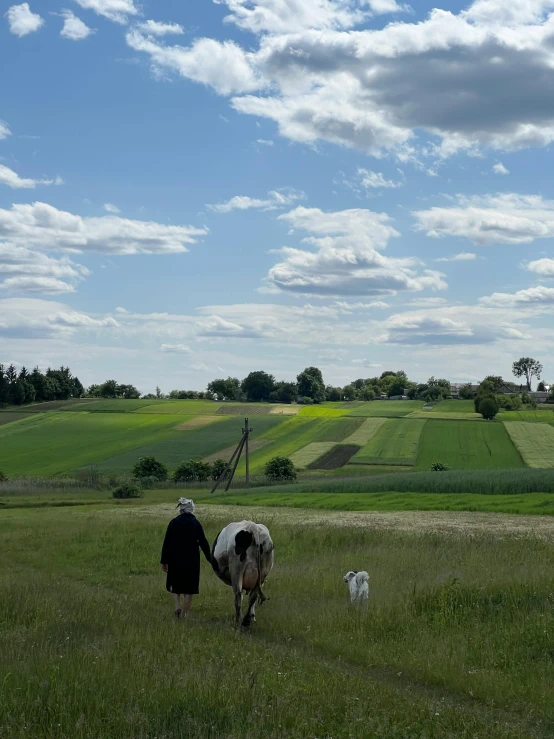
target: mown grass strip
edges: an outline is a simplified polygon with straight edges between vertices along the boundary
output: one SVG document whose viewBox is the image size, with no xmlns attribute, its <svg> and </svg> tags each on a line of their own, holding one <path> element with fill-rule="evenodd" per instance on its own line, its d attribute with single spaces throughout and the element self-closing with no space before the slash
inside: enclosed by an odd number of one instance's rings
<svg viewBox="0 0 554 739">
<path fill-rule="evenodd" d="M 505 422 L 505 426 L 513 442 L 517 448 L 526 464 L 532 468 L 554 468 L 554 427 L 548 424 L 544 424 L 520 422 Z"/>
<path fill-rule="evenodd" d="M 370 439 L 378 432 L 382 425 L 386 423 L 386 419 L 374 417 L 363 420 L 362 425 L 352 434 L 343 441 L 346 444 L 356 445 L 362 447 L 369 442 Z"/>
<path fill-rule="evenodd" d="M 290 458 L 297 469 L 305 469 L 336 446 L 335 442 L 331 441 L 332 442 L 313 442 L 293 453 Z"/>
<path fill-rule="evenodd" d="M 389 417 L 393 418 L 398 417 L 403 417 L 415 411 L 423 409 L 424 401 L 396 400 L 397 401 L 382 400 L 378 400 L 364 403 L 360 406 L 356 407 L 351 411 L 350 415 L 355 416 L 359 416 L 370 417 L 374 416 Z"/>
<path fill-rule="evenodd" d="M 351 459 L 359 450 L 359 446 L 355 445 L 338 444 L 314 462 L 309 465 L 309 469 L 329 470 L 334 470 L 342 467 L 348 463 Z"/>
</svg>

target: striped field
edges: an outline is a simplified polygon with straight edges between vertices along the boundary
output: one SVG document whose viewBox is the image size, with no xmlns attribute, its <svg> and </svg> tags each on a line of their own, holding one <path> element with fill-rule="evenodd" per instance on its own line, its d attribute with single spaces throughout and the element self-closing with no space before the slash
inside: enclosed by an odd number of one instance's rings
<svg viewBox="0 0 554 739">
<path fill-rule="evenodd" d="M 294 465 L 298 469 L 305 469 L 336 446 L 335 442 L 312 442 L 301 449 L 293 453 L 290 458 Z"/>
<path fill-rule="evenodd" d="M 386 419 L 374 417 L 375 418 L 367 418 L 358 429 L 344 440 L 344 443 L 352 445 L 357 445 L 361 447 L 368 443 L 371 438 L 378 432 L 382 425 L 386 423 Z"/>
<path fill-rule="evenodd" d="M 550 468 L 554 467 L 554 427 L 548 424 L 517 422 L 506 422 L 505 426 L 513 442 L 517 448 L 526 464 L 530 467 L 537 468 Z"/>
<path fill-rule="evenodd" d="M 388 419 L 375 435 L 371 437 L 358 453 L 352 458 L 351 463 L 358 464 L 368 464 L 410 466 L 416 464 L 420 440 L 426 421 L 422 420 L 406 420 Z"/>
</svg>

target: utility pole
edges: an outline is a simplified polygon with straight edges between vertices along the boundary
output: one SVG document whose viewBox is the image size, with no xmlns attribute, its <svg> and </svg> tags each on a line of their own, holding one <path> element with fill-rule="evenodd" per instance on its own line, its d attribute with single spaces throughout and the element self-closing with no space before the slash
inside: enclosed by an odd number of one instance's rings
<svg viewBox="0 0 554 739">
<path fill-rule="evenodd" d="M 231 458 L 227 464 L 211 490 L 211 495 L 215 492 L 220 484 L 231 470 L 225 489 L 226 493 L 229 489 L 235 474 L 243 449 L 246 448 L 246 487 L 249 487 L 249 444 L 248 446 L 249 435 L 253 429 L 249 427 L 248 418 L 245 418 L 245 426 L 242 430 L 242 436 Z"/>
</svg>

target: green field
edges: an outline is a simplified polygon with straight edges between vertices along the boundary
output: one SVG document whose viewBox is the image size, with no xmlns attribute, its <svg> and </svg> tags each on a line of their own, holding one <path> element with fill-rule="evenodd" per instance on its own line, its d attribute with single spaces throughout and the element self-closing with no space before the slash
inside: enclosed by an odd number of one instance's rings
<svg viewBox="0 0 554 739">
<path fill-rule="evenodd" d="M 158 560 L 164 530 L 175 509 L 170 505 L 150 508 L 120 507 L 116 510 L 56 509 L 36 511 L 5 511 L 0 520 L 0 648 L 2 671 L 0 710 L 1 733 L 9 739 L 231 739 L 347 739 L 550 739 L 554 722 L 554 689 L 552 585 L 554 547 L 528 530 L 526 537 L 503 536 L 490 515 L 477 529 L 442 531 L 421 528 L 422 513 L 399 529 L 392 523 L 379 531 L 364 514 L 351 513 L 343 525 L 336 511 L 310 522 L 313 512 L 244 509 L 238 515 L 256 515 L 269 526 L 276 546 L 276 563 L 264 589 L 269 597 L 249 634 L 237 634 L 232 627 L 232 595 L 203 561 L 201 591 L 186 622 L 174 621 Z M 369 569 L 370 599 L 367 611 L 349 607 L 343 574 L 352 567 Z M 210 540 L 233 515 L 233 509 L 209 507 L 198 511 Z"/>
<path fill-rule="evenodd" d="M 2 426 L 15 421 L 19 421 L 28 418 L 29 414 L 22 412 L 0 412 L 0 426 Z"/>
<path fill-rule="evenodd" d="M 347 411 L 338 404 L 332 404 L 328 404 L 303 406 L 298 414 L 300 417 L 335 418 L 341 417 L 346 415 Z"/>
<path fill-rule="evenodd" d="M 525 410 L 521 411 L 503 411 L 498 414 L 498 419 L 505 422 L 508 421 L 521 421 L 529 423 L 540 423 L 545 424 L 550 423 L 554 423 L 554 412 L 551 410 Z"/>
<path fill-rule="evenodd" d="M 305 469 L 312 463 L 319 459 L 323 455 L 336 446 L 334 442 L 312 442 L 294 453 L 289 457 L 297 469 Z"/>
<path fill-rule="evenodd" d="M 417 461 L 421 435 L 427 422 L 423 420 L 404 420 L 390 419 L 383 424 L 376 434 L 372 436 L 369 440 L 351 460 L 353 464 L 404 465 L 415 465 Z"/>
<path fill-rule="evenodd" d="M 384 418 L 370 417 L 363 420 L 361 426 L 349 436 L 345 439 L 345 443 L 354 445 L 363 446 L 378 432 L 382 425 L 386 423 L 386 419 Z"/>
<path fill-rule="evenodd" d="M 421 470 L 428 470 L 434 462 L 440 462 L 452 469 L 477 469 L 523 467 L 524 463 L 509 437 L 503 424 L 497 422 L 436 420 L 427 422 L 423 432 L 417 468 Z"/>
<path fill-rule="evenodd" d="M 379 400 L 381 401 L 373 401 L 364 403 L 356 407 L 351 411 L 350 415 L 368 417 L 374 416 L 389 417 L 403 417 L 415 411 L 422 409 L 424 405 L 423 401 L 399 400 L 400 401 Z"/>
<path fill-rule="evenodd" d="M 548 424 L 537 424 L 521 422 L 506 422 L 505 426 L 513 442 L 527 465 L 533 468 L 550 468 L 554 467 L 554 427 Z"/>
<path fill-rule="evenodd" d="M 443 413 L 466 414 L 474 414 L 475 410 L 473 400 L 463 400 L 444 400 L 434 405 L 430 412 L 431 414 L 438 413 L 443 414 Z"/>
</svg>

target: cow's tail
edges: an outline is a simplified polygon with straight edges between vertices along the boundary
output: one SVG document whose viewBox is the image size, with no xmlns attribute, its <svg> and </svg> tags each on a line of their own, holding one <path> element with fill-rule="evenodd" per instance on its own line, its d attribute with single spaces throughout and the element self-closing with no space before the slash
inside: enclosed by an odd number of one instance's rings
<svg viewBox="0 0 554 739">
<path fill-rule="evenodd" d="M 257 525 L 255 525 L 254 541 L 256 548 L 256 558 L 258 574 L 258 577 L 255 590 L 257 590 L 260 604 L 267 600 L 266 596 L 264 595 L 261 587 L 262 585 L 262 552 L 260 543 L 259 532 Z"/>
</svg>

